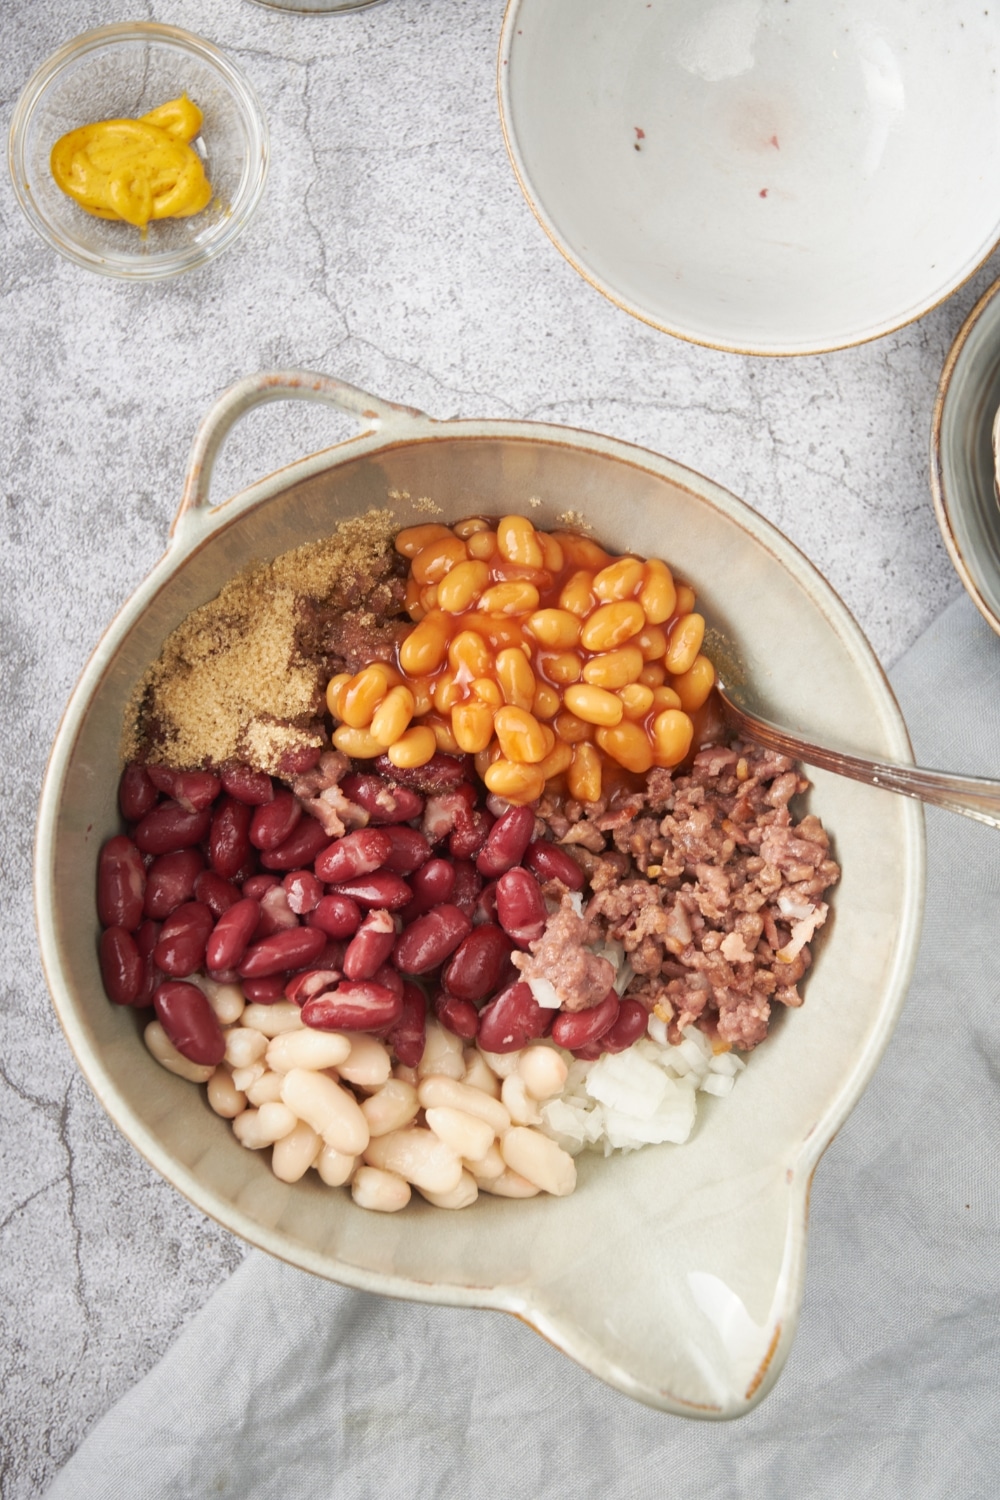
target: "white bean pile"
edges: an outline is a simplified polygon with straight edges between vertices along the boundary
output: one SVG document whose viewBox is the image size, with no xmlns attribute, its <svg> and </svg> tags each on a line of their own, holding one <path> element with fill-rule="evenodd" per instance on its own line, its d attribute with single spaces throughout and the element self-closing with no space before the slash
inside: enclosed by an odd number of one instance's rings
<svg viewBox="0 0 1000 1500">
<path fill-rule="evenodd" d="M 558 1095 L 567 1081 L 567 1065 L 558 1051 L 543 1042 L 504 1056 L 484 1053 L 428 1018 L 425 1051 L 416 1069 L 393 1062 L 389 1050 L 373 1036 L 311 1030 L 303 1025 L 299 1007 L 294 1003 L 247 1004 L 240 986 L 195 977 L 224 1029 L 227 1053 L 219 1066 L 193 1064 L 175 1049 L 158 1021 L 149 1022 L 144 1033 L 147 1049 L 164 1068 L 192 1082 L 205 1083 L 211 1109 L 230 1121 L 239 1143 L 251 1150 L 271 1149 L 271 1167 L 277 1178 L 292 1184 L 313 1168 L 328 1186 L 348 1186 L 360 1208 L 392 1213 L 406 1206 L 414 1189 L 436 1207 L 455 1209 L 470 1206 L 481 1192 L 522 1199 L 544 1192 L 563 1197 L 576 1188 L 574 1157 L 537 1128 L 540 1104 Z"/>
</svg>

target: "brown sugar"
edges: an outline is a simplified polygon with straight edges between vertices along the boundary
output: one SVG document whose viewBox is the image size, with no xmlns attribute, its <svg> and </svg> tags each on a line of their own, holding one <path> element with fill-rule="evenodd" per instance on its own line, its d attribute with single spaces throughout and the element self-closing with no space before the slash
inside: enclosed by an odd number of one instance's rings
<svg viewBox="0 0 1000 1500">
<path fill-rule="evenodd" d="M 403 626 L 401 565 L 392 545 L 394 530 L 392 511 L 373 511 L 342 523 L 332 535 L 244 569 L 214 599 L 192 612 L 167 640 L 159 658 L 139 684 L 127 714 L 123 744 L 123 758 L 190 769 L 239 761 L 273 774 L 280 772 L 283 757 L 294 751 L 325 745 L 324 692 L 329 675 L 352 665 L 354 654 L 387 658 Z"/>
</svg>

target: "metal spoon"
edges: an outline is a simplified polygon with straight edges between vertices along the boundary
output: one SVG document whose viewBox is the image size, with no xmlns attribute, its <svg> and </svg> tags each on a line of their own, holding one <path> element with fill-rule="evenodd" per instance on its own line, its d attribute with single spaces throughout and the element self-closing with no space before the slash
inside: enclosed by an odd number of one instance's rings
<svg viewBox="0 0 1000 1500">
<path fill-rule="evenodd" d="M 966 816 L 1000 829 L 1000 781 L 871 760 L 811 743 L 749 712 L 735 701 L 732 690 L 717 679 L 716 685 L 725 719 L 732 728 L 763 747 L 788 755 L 804 762 L 867 784 L 915 798 Z"/>
</svg>

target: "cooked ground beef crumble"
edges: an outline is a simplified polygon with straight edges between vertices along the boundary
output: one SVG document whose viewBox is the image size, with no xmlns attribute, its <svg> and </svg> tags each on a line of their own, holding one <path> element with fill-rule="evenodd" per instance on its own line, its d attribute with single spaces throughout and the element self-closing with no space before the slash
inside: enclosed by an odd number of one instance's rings
<svg viewBox="0 0 1000 1500">
<path fill-rule="evenodd" d="M 626 990 L 667 1023 L 670 1040 L 679 1041 L 683 1028 L 693 1023 L 724 1044 L 747 1050 L 765 1039 L 772 1003 L 795 1007 L 802 1003 L 797 986 L 811 963 L 810 940 L 829 912 L 821 896 L 841 875 L 823 827 L 813 814 L 794 822 L 788 803 L 810 785 L 790 759 L 747 744 L 698 752 L 688 774 L 652 769 L 642 791 L 623 791 L 591 805 L 545 796 L 536 811 L 544 832 L 573 854 L 584 870 L 591 890 L 580 917 L 566 889 L 554 880 L 544 890 L 561 903 L 529 955 L 514 956 L 525 978 L 545 976 L 562 994 L 579 993 L 582 975 L 588 998 L 608 978 L 593 950 L 609 939 L 621 941 L 633 973 Z M 583 997 L 571 1009 L 595 1003 Z"/>
</svg>

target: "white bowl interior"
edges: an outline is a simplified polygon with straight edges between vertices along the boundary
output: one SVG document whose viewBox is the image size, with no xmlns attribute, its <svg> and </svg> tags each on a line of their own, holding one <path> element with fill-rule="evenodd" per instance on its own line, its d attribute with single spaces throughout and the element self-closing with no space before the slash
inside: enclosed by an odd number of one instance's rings
<svg viewBox="0 0 1000 1500">
<path fill-rule="evenodd" d="M 954 288 L 988 254 L 1000 231 L 994 184 L 1000 162 L 1000 81 L 995 16 L 970 0 L 944 0 L 916 11 L 903 0 L 834 0 L 822 6 L 763 0 L 512 0 L 501 48 L 500 90 L 510 148 L 531 204 L 561 249 L 603 292 L 638 316 L 696 341 L 758 353 L 805 352 L 857 342 L 912 320 Z"/>
<path fill-rule="evenodd" d="M 84 1072 L 114 1119 L 154 1165 L 202 1208 L 245 1238 L 309 1270 L 370 1289 L 433 1301 L 497 1306 L 521 1313 L 562 1348 L 621 1389 L 667 1409 L 708 1416 L 737 1416 L 769 1386 L 788 1349 L 800 1296 L 809 1177 L 819 1153 L 863 1086 L 895 1020 L 915 948 L 922 876 L 922 823 L 914 804 L 818 773 L 812 802 L 833 835 L 844 870 L 801 1011 L 781 1017 L 729 1100 L 705 1100 L 695 1135 L 685 1148 L 652 1148 L 622 1159 L 585 1161 L 575 1196 L 518 1203 L 486 1198 L 465 1214 L 444 1214 L 418 1202 L 396 1217 L 366 1213 L 316 1180 L 282 1185 L 259 1156 L 242 1149 L 194 1088 L 159 1069 L 139 1042 L 139 1018 L 107 1003 L 98 973 L 93 889 L 97 849 L 116 827 L 116 767 L 122 713 L 134 685 L 173 627 L 244 565 L 325 534 L 342 518 L 385 503 L 389 490 L 434 498 L 445 517 L 519 510 L 550 527 L 569 505 L 593 520 L 598 536 L 617 547 L 667 557 L 695 586 L 720 627 L 735 641 L 773 713 L 860 748 L 906 757 L 906 730 L 872 655 L 829 589 L 793 549 L 729 495 L 682 469 L 656 473 L 635 449 L 633 462 L 562 442 L 483 435 L 398 443 L 368 456 L 312 461 L 319 471 L 252 503 L 254 493 L 221 509 L 219 529 L 185 555 L 182 542 L 112 626 L 68 714 L 43 801 L 37 890 L 43 951 L 56 1006 Z M 427 510 L 393 501 L 400 525 L 428 519 Z"/>
<path fill-rule="evenodd" d="M 263 184 L 267 136 L 261 110 L 246 80 L 213 46 L 174 28 L 138 25 L 105 28 L 80 38 L 44 66 L 28 86 L 12 131 L 12 170 L 20 199 L 35 227 L 60 251 L 95 269 L 122 276 L 159 276 L 196 265 L 230 242 L 254 207 Z M 144 238 L 134 226 L 89 215 L 57 187 L 50 168 L 51 149 L 62 135 L 82 125 L 109 118 L 134 118 L 185 92 L 203 110 L 203 129 L 194 143 L 214 192 L 211 202 L 200 214 L 151 222 Z"/>
</svg>

